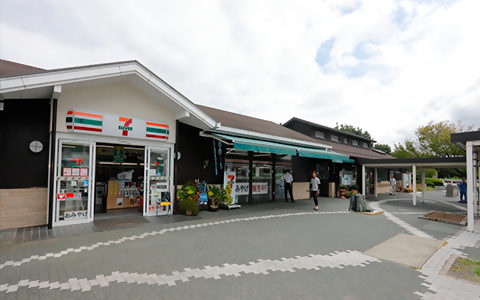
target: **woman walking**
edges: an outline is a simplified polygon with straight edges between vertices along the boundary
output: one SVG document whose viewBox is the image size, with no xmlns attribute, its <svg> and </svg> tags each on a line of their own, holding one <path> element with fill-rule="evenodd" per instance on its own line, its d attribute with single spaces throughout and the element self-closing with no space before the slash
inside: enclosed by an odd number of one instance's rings
<svg viewBox="0 0 480 300">
<path fill-rule="evenodd" d="M 317 195 L 319 195 L 319 189 L 320 181 L 317 177 L 316 171 L 313 171 L 312 173 L 312 177 L 310 183 L 310 197 L 313 197 L 315 205 L 314 211 L 318 211 L 318 204 Z"/>
</svg>

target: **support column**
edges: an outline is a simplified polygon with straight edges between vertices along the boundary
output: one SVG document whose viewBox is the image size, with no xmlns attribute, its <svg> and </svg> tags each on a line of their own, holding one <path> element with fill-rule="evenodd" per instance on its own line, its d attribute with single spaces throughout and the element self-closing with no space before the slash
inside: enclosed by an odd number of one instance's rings
<svg viewBox="0 0 480 300">
<path fill-rule="evenodd" d="M 477 173 L 479 178 L 478 179 L 478 185 L 480 188 L 480 163 L 477 165 L 479 165 L 478 167 L 478 171 Z M 480 209 L 478 205 L 476 205 L 476 208 L 475 213 L 477 216 L 480 215 Z M 480 198 L 480 189 L 476 199 L 475 200 L 475 204 L 477 203 L 476 200 L 477 202 Z M 477 156 L 478 158 L 478 153 Z"/>
<path fill-rule="evenodd" d="M 250 205 L 253 201 L 253 193 L 252 189 L 253 185 L 253 152 L 251 151 L 248 152 L 249 164 L 249 171 L 248 176 L 249 188 L 248 199 L 247 201 Z"/>
<path fill-rule="evenodd" d="M 473 176 L 472 174 L 473 180 L 473 193 L 472 191 L 473 197 L 472 196 L 473 201 L 473 211 L 474 217 L 477 213 L 477 196 L 476 189 L 477 167 L 477 153 L 473 152 L 473 161 L 472 170 Z"/>
<path fill-rule="evenodd" d="M 374 168 L 374 195 L 376 199 L 378 195 L 378 168 Z"/>
<path fill-rule="evenodd" d="M 50 139 L 50 143 L 49 148 L 50 152 L 49 157 L 49 177 L 48 200 L 48 224 L 48 229 L 52 229 L 54 220 L 54 202 L 56 199 L 54 188 L 55 174 L 55 169 L 57 165 L 56 159 L 56 138 L 57 116 L 57 107 L 58 101 L 57 97 L 53 98 L 52 96 L 51 103 L 51 108 L 52 112 L 51 116 Z"/>
<path fill-rule="evenodd" d="M 366 176 L 365 167 L 366 166 L 362 165 L 362 195 L 366 196 Z"/>
<path fill-rule="evenodd" d="M 474 232 L 474 219 L 473 194 L 474 188 L 473 167 L 473 149 L 472 142 L 467 141 L 466 146 L 466 161 L 467 183 L 467 230 Z"/>
<path fill-rule="evenodd" d="M 416 206 L 416 188 L 416 165 L 413 165 L 412 168 L 412 180 L 413 196 L 413 206 Z"/>
<path fill-rule="evenodd" d="M 271 188 L 271 201 L 275 201 L 276 191 L 276 154 L 272 154 L 272 169 Z"/>
<path fill-rule="evenodd" d="M 426 201 L 425 200 L 425 194 L 426 190 L 425 181 L 425 168 L 422 168 L 421 171 L 421 177 L 422 193 L 422 202 Z"/>
</svg>

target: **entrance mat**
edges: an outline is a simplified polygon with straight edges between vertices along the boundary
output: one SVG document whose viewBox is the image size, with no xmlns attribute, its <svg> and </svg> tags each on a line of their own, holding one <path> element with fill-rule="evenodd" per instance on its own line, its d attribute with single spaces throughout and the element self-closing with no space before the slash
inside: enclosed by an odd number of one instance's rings
<svg viewBox="0 0 480 300">
<path fill-rule="evenodd" d="M 467 220 L 466 216 L 450 213 L 445 213 L 436 211 L 432 211 L 422 216 L 419 216 L 419 218 L 423 219 L 452 224 L 463 226 L 466 226 Z"/>
<path fill-rule="evenodd" d="M 124 217 L 112 218 L 97 220 L 94 221 L 94 226 L 95 224 L 96 229 L 101 231 L 111 229 L 118 228 L 131 227 L 150 222 L 148 220 L 141 216 L 136 216 L 138 217 Z"/>
<path fill-rule="evenodd" d="M 436 239 L 422 237 L 406 234 L 399 234 L 364 252 L 364 254 L 380 259 L 406 265 L 413 268 L 420 269 L 427 260 L 439 249 L 445 244 L 444 242 Z"/>
</svg>

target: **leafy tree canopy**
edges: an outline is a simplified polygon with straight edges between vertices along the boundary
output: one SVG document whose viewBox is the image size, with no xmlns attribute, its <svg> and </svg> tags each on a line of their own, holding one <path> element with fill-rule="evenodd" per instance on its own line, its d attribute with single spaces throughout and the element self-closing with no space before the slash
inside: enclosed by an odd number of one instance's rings
<svg viewBox="0 0 480 300">
<path fill-rule="evenodd" d="M 370 133 L 367 131 L 363 131 L 363 129 L 359 127 L 355 127 L 351 125 L 343 124 L 338 125 L 338 123 L 335 127 L 335 129 L 345 132 L 355 134 L 364 137 L 368 139 L 372 139 Z"/>
<path fill-rule="evenodd" d="M 387 144 L 378 144 L 378 143 L 374 145 L 373 148 L 380 150 L 388 154 L 391 154 L 392 151 L 390 146 Z"/>
<path fill-rule="evenodd" d="M 450 142 L 450 134 L 465 131 L 472 130 L 474 126 L 466 126 L 461 123 L 454 123 L 447 121 L 442 121 L 437 123 L 430 122 L 426 125 L 418 128 L 415 133 L 416 138 L 412 140 L 406 139 L 403 144 L 401 143 L 395 144 L 392 154 L 394 157 L 401 158 L 426 157 L 447 157 L 464 156 L 465 152 L 463 149 Z"/>
</svg>

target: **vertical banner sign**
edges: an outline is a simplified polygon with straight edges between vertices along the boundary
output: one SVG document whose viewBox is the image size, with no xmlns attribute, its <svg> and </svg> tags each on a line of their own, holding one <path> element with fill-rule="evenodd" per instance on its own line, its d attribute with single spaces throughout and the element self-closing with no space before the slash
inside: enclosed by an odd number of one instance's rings
<svg viewBox="0 0 480 300">
<path fill-rule="evenodd" d="M 233 199 L 233 200 L 232 204 L 236 204 L 238 201 L 237 202 L 236 189 L 236 172 L 226 172 L 228 171 L 224 172 L 224 188 L 229 184 L 231 183 L 232 185 L 231 191 L 232 189 L 232 191 L 230 195 Z"/>
</svg>

